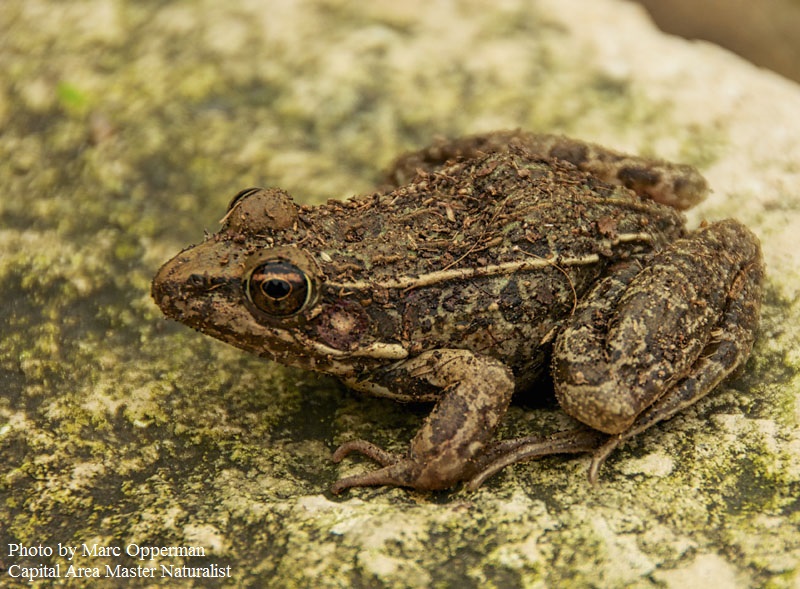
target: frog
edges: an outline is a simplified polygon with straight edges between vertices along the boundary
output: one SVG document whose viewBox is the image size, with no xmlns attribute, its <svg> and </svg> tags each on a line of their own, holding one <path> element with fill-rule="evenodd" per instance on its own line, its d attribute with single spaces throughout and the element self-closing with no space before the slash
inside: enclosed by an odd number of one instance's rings
<svg viewBox="0 0 800 589">
<path fill-rule="evenodd" d="M 428 147 L 399 156 L 376 190 L 343 200 L 332 199 L 320 205 L 298 204 L 281 188 L 247 188 L 234 196 L 217 232 L 180 252 L 160 268 L 152 283 L 152 298 L 167 317 L 267 360 L 336 377 L 352 390 L 401 402 L 434 404 L 404 452 L 391 452 L 363 438 L 344 441 L 331 456 L 336 464 L 355 452 L 375 461 L 377 467 L 341 478 L 330 487 L 334 495 L 355 487 L 386 486 L 437 492 L 462 484 L 472 491 L 509 465 L 553 454 L 590 454 L 589 480 L 596 483 L 599 469 L 612 452 L 631 438 L 689 407 L 744 367 L 757 334 L 765 270 L 758 238 L 738 220 L 724 219 L 689 229 L 682 211 L 700 202 L 709 191 L 708 183 L 693 166 L 627 154 L 577 139 L 515 130 L 436 140 Z M 554 433 L 500 439 L 497 432 L 513 396 L 545 397 L 551 395 L 575 425 Z"/>
</svg>

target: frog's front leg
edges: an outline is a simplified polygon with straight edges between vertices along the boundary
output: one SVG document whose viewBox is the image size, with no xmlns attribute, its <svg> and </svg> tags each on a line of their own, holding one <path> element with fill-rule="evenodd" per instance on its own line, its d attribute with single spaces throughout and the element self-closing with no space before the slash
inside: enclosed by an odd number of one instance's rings
<svg viewBox="0 0 800 589">
<path fill-rule="evenodd" d="M 334 454 L 333 460 L 338 462 L 351 452 L 360 452 L 379 462 L 384 467 L 374 471 L 341 479 L 333 485 L 332 492 L 339 493 L 349 487 L 387 485 L 411 487 L 422 490 L 444 489 L 473 476 L 473 462 L 491 439 L 500 420 L 506 411 L 514 389 L 514 380 L 510 369 L 498 361 L 466 350 L 442 349 L 427 352 L 397 364 L 380 375 L 380 385 L 401 391 L 420 382 L 442 390 L 436 404 L 411 442 L 407 455 L 400 456 L 387 452 L 364 440 L 358 440 L 342 444 Z"/>
</svg>

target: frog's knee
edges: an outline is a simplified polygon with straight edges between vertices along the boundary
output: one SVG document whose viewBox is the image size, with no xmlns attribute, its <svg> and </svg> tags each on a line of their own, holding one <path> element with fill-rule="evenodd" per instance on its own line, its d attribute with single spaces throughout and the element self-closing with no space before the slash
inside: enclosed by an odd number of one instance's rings
<svg viewBox="0 0 800 589">
<path fill-rule="evenodd" d="M 619 434 L 628 430 L 642 409 L 641 403 L 637 403 L 635 399 L 621 391 L 618 383 L 612 381 L 598 385 L 590 384 L 574 384 L 556 380 L 555 387 L 557 400 L 564 411 L 571 416 L 594 429 L 610 434 Z"/>
</svg>

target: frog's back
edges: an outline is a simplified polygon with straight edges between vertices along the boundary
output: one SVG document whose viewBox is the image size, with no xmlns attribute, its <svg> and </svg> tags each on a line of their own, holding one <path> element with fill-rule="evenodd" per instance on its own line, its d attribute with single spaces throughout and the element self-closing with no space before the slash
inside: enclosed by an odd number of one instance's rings
<svg viewBox="0 0 800 589">
<path fill-rule="evenodd" d="M 673 240 L 683 232 L 683 217 L 672 208 L 641 199 L 627 189 L 605 183 L 561 160 L 541 159 L 519 148 L 453 164 L 437 172 L 420 174 L 410 183 L 393 191 L 362 196 L 343 202 L 334 201 L 314 209 L 315 230 L 308 232 L 318 237 L 321 250 L 341 259 L 342 274 L 334 266 L 329 268 L 332 280 L 373 279 L 425 274 L 446 269 L 472 269 L 484 265 L 509 263 L 537 256 L 541 258 L 586 256 L 594 253 L 611 258 L 620 235 L 647 235 L 646 243 L 632 243 L 624 248 L 628 252 L 646 251 Z"/>
<path fill-rule="evenodd" d="M 539 158 L 520 148 L 452 164 L 432 173 L 422 173 L 410 183 L 393 191 L 364 196 L 342 203 L 332 202 L 314 209 L 312 234 L 319 238 L 317 257 L 331 293 L 346 293 L 349 300 L 358 300 L 370 316 L 370 322 L 382 330 L 382 341 L 397 341 L 413 353 L 441 347 L 465 348 L 504 359 L 518 375 L 535 373 L 545 360 L 548 345 L 563 318 L 568 316 L 579 298 L 615 259 L 644 254 L 678 237 L 683 231 L 683 218 L 674 209 L 643 200 L 625 188 L 609 185 L 563 161 Z"/>
</svg>

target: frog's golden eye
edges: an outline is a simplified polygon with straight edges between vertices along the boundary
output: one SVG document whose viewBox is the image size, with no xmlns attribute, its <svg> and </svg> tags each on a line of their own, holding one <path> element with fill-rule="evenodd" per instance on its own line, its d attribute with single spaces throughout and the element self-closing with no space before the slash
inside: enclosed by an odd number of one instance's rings
<svg viewBox="0 0 800 589">
<path fill-rule="evenodd" d="M 309 277 L 295 265 L 285 261 L 269 261 L 254 268 L 245 281 L 245 289 L 249 300 L 261 311 L 271 316 L 278 317 L 288 317 L 299 313 L 307 304 L 311 297 L 312 289 Z"/>
</svg>

